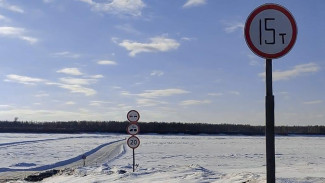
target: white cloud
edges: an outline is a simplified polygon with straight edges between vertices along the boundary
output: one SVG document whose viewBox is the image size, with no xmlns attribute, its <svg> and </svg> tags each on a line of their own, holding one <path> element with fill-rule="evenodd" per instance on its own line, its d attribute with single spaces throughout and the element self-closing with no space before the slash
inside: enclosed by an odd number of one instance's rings
<svg viewBox="0 0 325 183">
<path fill-rule="evenodd" d="M 209 100 L 187 100 L 183 101 L 179 104 L 184 106 L 193 105 L 208 104 L 212 102 Z"/>
<path fill-rule="evenodd" d="M 0 20 L 3 21 L 8 21 L 10 20 L 6 17 L 0 14 Z"/>
<path fill-rule="evenodd" d="M 79 75 L 83 75 L 83 73 L 78 70 L 80 69 L 76 68 L 63 68 L 63 69 L 56 71 L 59 73 L 64 73 L 65 74 L 78 76 Z"/>
<path fill-rule="evenodd" d="M 290 92 L 283 91 L 282 92 L 278 92 L 279 94 L 284 95 L 288 95 L 289 93 Z"/>
<path fill-rule="evenodd" d="M 119 86 L 112 86 L 112 88 L 118 90 L 123 88 Z"/>
<path fill-rule="evenodd" d="M 90 79 L 74 78 L 59 78 L 62 83 L 52 82 L 42 79 L 38 78 L 34 78 L 26 76 L 23 76 L 12 74 L 9 75 L 7 75 L 5 80 L 3 81 L 10 82 L 14 82 L 27 85 L 44 84 L 49 85 L 53 85 L 62 88 L 66 89 L 73 93 L 81 93 L 86 95 L 87 96 L 95 95 L 97 93 L 94 89 L 82 86 L 83 85 L 89 85 L 94 83 L 98 80 L 94 79 Z M 40 93 L 33 96 L 38 97 L 42 97 L 49 96 L 48 94 L 44 93 Z"/>
<path fill-rule="evenodd" d="M 123 25 L 119 25 L 115 26 L 116 28 L 123 31 L 128 33 L 137 35 L 141 34 L 141 32 L 137 30 L 132 26 L 129 24 L 121 24 Z"/>
<path fill-rule="evenodd" d="M 20 37 L 23 41 L 24 40 L 32 44 L 36 43 L 38 40 L 38 39 L 32 37 L 26 36 L 22 36 Z"/>
<path fill-rule="evenodd" d="M 12 74 L 8 75 L 7 75 L 5 80 L 3 81 L 10 82 L 15 82 L 28 85 L 34 85 L 38 83 L 44 82 L 45 80 L 39 78 L 35 78 L 26 76 L 23 76 Z"/>
<path fill-rule="evenodd" d="M 254 66 L 260 65 L 262 63 L 260 58 L 255 55 L 251 54 L 246 55 L 248 56 L 249 60 L 249 65 Z"/>
<path fill-rule="evenodd" d="M 323 100 L 314 100 L 312 101 L 307 101 L 303 103 L 309 105 L 315 104 L 319 104 L 323 103 Z"/>
<path fill-rule="evenodd" d="M 101 75 L 96 75 L 92 76 L 89 76 L 89 78 L 77 78 L 67 77 L 61 78 L 59 79 L 61 83 L 53 83 L 49 82 L 45 84 L 51 85 L 55 85 L 61 88 L 67 89 L 68 90 L 73 93 L 82 93 L 86 95 L 87 96 L 91 96 L 96 94 L 97 93 L 96 90 L 93 89 L 88 87 L 84 87 L 84 85 L 90 85 L 96 83 L 98 79 L 104 77 Z M 77 68 L 68 68 L 68 70 L 63 70 L 62 72 L 67 74 L 74 75 L 84 75 L 77 69 L 78 70 L 74 70 Z"/>
<path fill-rule="evenodd" d="M 89 105 L 94 106 L 102 106 L 102 104 L 108 104 L 112 102 L 102 101 L 91 101 Z"/>
<path fill-rule="evenodd" d="M 288 100 L 291 98 L 290 93 L 285 91 L 281 91 L 283 92 L 275 92 L 276 96 L 277 95 L 279 94 L 283 99 Z"/>
<path fill-rule="evenodd" d="M 163 71 L 155 70 L 151 72 L 150 75 L 153 76 L 163 76 L 164 74 L 164 72 Z"/>
<path fill-rule="evenodd" d="M 13 106 L 9 105 L 4 104 L 0 105 L 0 108 L 11 108 Z"/>
<path fill-rule="evenodd" d="M 97 2 L 94 0 L 80 0 L 78 1 L 84 2 L 90 5 L 91 5 L 92 9 L 93 10 L 97 12 L 103 12 L 118 15 L 124 15 L 137 16 L 141 16 L 142 12 L 141 12 L 144 7 L 146 6 L 145 3 L 142 2 L 142 0 L 102 0 L 101 2 Z"/>
<path fill-rule="evenodd" d="M 68 101 L 64 103 L 67 105 L 75 105 L 75 102 L 72 101 Z"/>
<path fill-rule="evenodd" d="M 54 2 L 54 0 L 43 0 L 44 3 L 50 3 Z"/>
<path fill-rule="evenodd" d="M 119 42 L 119 46 L 123 47 L 129 51 L 130 51 L 129 55 L 132 56 L 134 56 L 139 53 L 144 52 L 164 52 L 177 49 L 180 45 L 176 40 L 168 38 L 161 36 L 157 36 L 159 37 L 150 38 L 151 41 L 148 43 L 141 43 L 128 40 L 123 40 L 120 44 Z"/>
<path fill-rule="evenodd" d="M 243 31 L 245 24 L 241 22 L 236 22 L 234 23 L 226 23 L 226 25 L 225 29 L 224 29 L 226 33 L 230 33 L 234 32 L 238 30 L 242 30 Z"/>
<path fill-rule="evenodd" d="M 314 73 L 319 71 L 320 69 L 320 68 L 317 64 L 313 63 L 309 63 L 307 64 L 303 64 L 294 66 L 294 68 L 289 70 L 281 71 L 273 71 L 273 80 L 275 81 L 284 80 L 288 80 L 299 76 L 308 73 Z M 265 78 L 265 72 L 261 73 L 259 73 L 259 76 Z"/>
<path fill-rule="evenodd" d="M 164 89 L 162 90 L 145 90 L 145 92 L 144 93 L 136 94 L 130 94 L 130 93 L 126 91 L 122 91 L 121 94 L 124 95 L 133 95 L 145 98 L 152 98 L 165 97 L 174 95 L 183 94 L 189 93 L 190 92 L 185 90 L 179 89 Z"/>
<path fill-rule="evenodd" d="M 135 94 L 131 94 L 127 91 L 121 91 L 121 95 L 129 96 L 132 95 L 137 95 Z"/>
<path fill-rule="evenodd" d="M 182 94 L 190 93 L 188 91 L 180 89 L 165 89 L 163 90 L 145 90 L 145 92 L 140 94 L 138 94 L 138 96 L 146 98 L 152 98 L 163 97 L 175 95 Z"/>
<path fill-rule="evenodd" d="M 96 80 L 95 79 L 91 79 L 75 78 L 60 78 L 60 81 L 63 83 L 73 85 L 89 85 L 96 82 Z"/>
<path fill-rule="evenodd" d="M 167 102 L 155 100 L 144 98 L 140 99 L 138 99 L 136 100 L 138 105 L 145 107 L 147 107 L 161 105 L 167 104 Z"/>
<path fill-rule="evenodd" d="M 47 93 L 41 92 L 35 95 L 33 96 L 36 97 L 46 97 L 51 96 Z"/>
<path fill-rule="evenodd" d="M 217 96 L 215 97 L 221 96 L 224 94 L 222 93 L 208 93 L 209 96 Z"/>
<path fill-rule="evenodd" d="M 5 110 L 0 110 L 0 116 L 1 116 L 5 119 L 11 120 L 18 115 L 19 119 L 24 120 L 32 120 L 34 121 L 36 119 L 40 121 L 53 121 L 53 119 L 58 120 L 66 121 L 80 119 L 90 119 L 88 120 L 95 119 L 99 119 L 96 117 L 101 116 L 100 120 L 101 119 L 105 119 L 103 114 L 99 113 L 95 113 L 91 112 L 92 113 L 88 113 L 81 111 L 76 111 L 76 112 L 64 110 L 50 110 L 22 108 L 13 108 L 15 109 Z"/>
<path fill-rule="evenodd" d="M 90 78 L 97 79 L 104 78 L 104 76 L 99 74 L 100 75 L 95 75 L 89 76 Z"/>
<path fill-rule="evenodd" d="M 197 38 L 184 37 L 182 37 L 181 40 L 186 41 L 191 41 L 196 39 Z"/>
<path fill-rule="evenodd" d="M 21 8 L 17 6 L 13 5 L 12 5 L 8 3 L 4 0 L 0 0 L 0 8 L 3 8 L 9 10 L 13 12 L 20 13 L 24 13 L 24 10 Z"/>
<path fill-rule="evenodd" d="M 48 82 L 45 84 L 50 85 L 54 85 L 59 87 L 65 89 L 69 90 L 72 93 L 82 93 L 86 95 L 87 96 L 91 96 L 97 94 L 96 90 L 93 89 L 88 87 L 84 87 L 83 85 L 90 85 L 96 83 L 98 79 L 105 77 L 102 75 L 97 75 L 87 76 L 83 73 L 77 68 L 64 68 L 62 69 L 57 71 L 58 73 L 62 73 L 75 76 L 81 76 L 84 78 L 77 78 L 67 77 L 61 78 L 59 79 L 61 83 L 53 82 Z"/>
<path fill-rule="evenodd" d="M 240 92 L 236 91 L 229 91 L 230 94 L 236 95 L 240 95 Z"/>
<path fill-rule="evenodd" d="M 101 106 L 101 102 L 99 101 L 91 101 L 89 105 L 94 106 Z"/>
<path fill-rule="evenodd" d="M 197 6 L 204 5 L 206 2 L 206 0 L 187 0 L 187 2 L 182 6 L 185 8 Z"/>
<path fill-rule="evenodd" d="M 112 37 L 111 40 L 113 43 L 118 44 L 120 43 L 118 43 L 119 39 L 120 38 L 115 37 Z"/>
<path fill-rule="evenodd" d="M 50 85 L 54 85 L 59 87 L 65 89 L 69 90 L 71 93 L 81 93 L 87 96 L 91 96 L 96 94 L 97 93 L 96 90 L 95 90 L 91 88 L 84 87 L 80 85 L 72 84 L 68 84 L 56 83 L 48 82 L 45 84 Z"/>
<path fill-rule="evenodd" d="M 52 55 L 56 57 L 63 57 L 76 59 L 81 57 L 81 56 L 80 54 L 72 53 L 68 51 L 65 51 L 61 52 L 53 53 Z"/>
<path fill-rule="evenodd" d="M 82 93 L 86 95 L 87 96 L 95 95 L 97 93 L 94 89 L 90 88 L 83 87 L 79 85 L 66 85 L 60 84 L 59 87 L 69 90 L 71 91 L 69 92 L 76 93 Z"/>
<path fill-rule="evenodd" d="M 117 107 L 118 105 L 118 109 L 126 110 L 127 108 L 129 110 L 133 107 L 125 104 L 118 104 Z"/>
<path fill-rule="evenodd" d="M 5 27 L 0 27 L 0 36 L 15 38 L 16 38 L 29 42 L 31 44 L 33 44 L 37 42 L 38 40 L 37 38 L 29 37 L 31 36 L 26 36 L 26 30 L 22 28 L 15 27 L 3 26 Z"/>
<path fill-rule="evenodd" d="M 0 34 L 2 35 L 9 36 L 13 36 L 22 35 L 24 31 L 24 29 L 23 28 L 11 27 L 0 27 Z"/>
<path fill-rule="evenodd" d="M 96 64 L 103 65 L 116 65 L 118 64 L 114 61 L 108 60 L 101 60 L 96 62 L 98 63 Z"/>
</svg>

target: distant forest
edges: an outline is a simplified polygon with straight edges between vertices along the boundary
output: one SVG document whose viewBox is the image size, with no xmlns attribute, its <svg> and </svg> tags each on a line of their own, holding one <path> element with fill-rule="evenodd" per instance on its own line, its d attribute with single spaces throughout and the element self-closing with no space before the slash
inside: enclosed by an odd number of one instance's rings
<svg viewBox="0 0 325 183">
<path fill-rule="evenodd" d="M 105 133 L 122 133 L 126 134 L 126 129 L 129 123 L 130 122 L 102 121 L 69 121 L 65 122 L 61 121 L 51 122 L 32 122 L 10 121 L 0 121 L 0 132 L 31 133 L 94 133 L 98 132 Z M 217 124 L 195 123 L 184 123 L 174 122 L 170 123 L 164 122 L 139 122 L 140 134 L 152 133 L 165 134 L 193 134 L 191 135 L 200 134 L 216 134 L 239 135 L 264 135 L 265 131 L 265 127 L 263 126 L 239 125 L 233 124 Z M 325 126 L 275 126 L 275 133 L 279 135 L 288 135 L 292 134 L 303 135 L 325 135 Z"/>
</svg>

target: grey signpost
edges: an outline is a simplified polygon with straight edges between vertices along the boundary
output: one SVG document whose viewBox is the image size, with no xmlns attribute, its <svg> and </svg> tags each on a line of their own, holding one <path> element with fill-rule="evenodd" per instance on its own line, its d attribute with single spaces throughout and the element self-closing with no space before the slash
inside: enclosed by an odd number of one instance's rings
<svg viewBox="0 0 325 183">
<path fill-rule="evenodd" d="M 140 115 L 136 110 L 132 110 L 127 113 L 127 119 L 128 119 L 130 123 L 127 127 L 126 130 L 128 134 L 133 135 L 127 139 L 127 144 L 131 149 L 132 147 L 133 153 L 133 173 L 135 170 L 135 150 L 140 144 L 140 139 L 134 135 L 136 135 L 139 133 L 140 129 L 138 123 L 139 118 L 140 120 Z"/>
<path fill-rule="evenodd" d="M 265 4 L 255 9 L 248 17 L 246 21 L 244 30 L 246 42 L 250 49 L 257 55 L 266 59 L 266 70 L 265 74 L 266 86 L 265 109 L 266 121 L 265 133 L 266 139 L 266 153 L 267 175 L 267 183 L 275 183 L 275 148 L 274 125 L 274 100 L 272 84 L 272 59 L 281 57 L 290 51 L 295 43 L 297 35 L 297 27 L 294 18 L 288 10 L 277 4 Z"/>
</svg>

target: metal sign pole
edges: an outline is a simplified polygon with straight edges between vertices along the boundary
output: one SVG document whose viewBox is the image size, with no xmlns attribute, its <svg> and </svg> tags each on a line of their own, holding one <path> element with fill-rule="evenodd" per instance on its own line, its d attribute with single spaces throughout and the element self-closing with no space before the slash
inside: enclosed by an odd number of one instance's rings
<svg viewBox="0 0 325 183">
<path fill-rule="evenodd" d="M 133 173 L 135 170 L 135 149 L 133 149 Z"/>
<path fill-rule="evenodd" d="M 272 59 L 266 59 L 266 96 L 265 100 L 266 110 L 266 126 L 265 130 L 266 140 L 266 144 L 267 174 L 267 183 L 275 183 L 275 140 L 274 131 L 274 99 L 272 85 Z"/>
</svg>

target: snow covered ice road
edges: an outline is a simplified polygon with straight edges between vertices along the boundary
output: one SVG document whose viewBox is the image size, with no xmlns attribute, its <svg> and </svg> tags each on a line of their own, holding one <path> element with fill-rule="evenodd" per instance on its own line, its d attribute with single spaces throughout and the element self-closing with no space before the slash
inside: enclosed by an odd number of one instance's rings
<svg viewBox="0 0 325 183">
<path fill-rule="evenodd" d="M 29 175 L 36 174 L 40 172 L 52 169 L 62 170 L 68 168 L 74 169 L 83 166 L 84 162 L 82 158 L 83 155 L 86 155 L 86 166 L 94 166 L 98 164 L 112 160 L 120 155 L 124 152 L 124 147 L 122 146 L 126 143 L 124 138 L 122 139 L 116 140 L 106 143 L 101 144 L 96 147 L 74 157 L 60 161 L 49 164 L 38 166 L 34 163 L 29 163 L 23 162 L 15 164 L 16 167 L 12 166 L 7 167 L 3 168 L 0 168 L 0 182 L 7 180 L 13 180 L 22 179 Z M 51 139 L 47 139 L 31 141 L 25 141 L 9 143 L 0 144 L 0 148 L 3 145 L 10 146 L 14 146 L 29 143 L 36 143 L 46 141 L 47 143 L 52 140 L 61 141 L 64 139 L 71 139 L 71 137 L 63 138 Z M 33 159 L 31 156 L 30 160 L 35 161 L 35 156 Z M 53 149 L 54 152 L 57 151 Z M 29 152 L 24 152 L 27 154 Z M 89 138 L 88 136 L 85 138 Z M 35 167 L 28 167 L 33 166 Z"/>
</svg>

